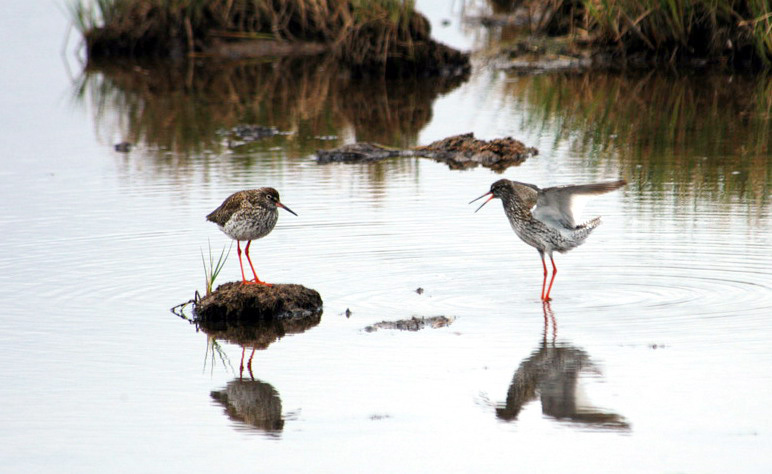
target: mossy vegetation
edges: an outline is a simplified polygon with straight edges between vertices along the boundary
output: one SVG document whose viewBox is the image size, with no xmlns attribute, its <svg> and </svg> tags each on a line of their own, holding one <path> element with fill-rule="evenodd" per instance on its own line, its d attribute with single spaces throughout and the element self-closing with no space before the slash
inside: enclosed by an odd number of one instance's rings
<svg viewBox="0 0 772 474">
<path fill-rule="evenodd" d="M 84 36 L 90 58 L 121 57 L 172 57 L 222 55 L 265 55 L 274 52 L 305 54 L 329 51 L 341 62 L 357 72 L 365 73 L 374 71 L 392 76 L 421 73 L 427 75 L 455 73 L 469 69 L 468 55 L 431 40 L 429 20 L 414 10 L 413 2 L 409 0 L 165 0 L 74 0 L 70 7 L 76 26 Z M 300 44 L 308 47 L 286 48 L 286 44 Z"/>
<path fill-rule="evenodd" d="M 653 65 L 672 64 L 702 65 L 710 63 L 724 64 L 733 68 L 752 69 L 768 68 L 772 63 L 772 3 L 768 0 L 526 0 L 504 1 L 494 1 L 497 17 L 505 7 L 521 16 L 525 13 L 529 18 L 528 24 L 532 32 L 556 36 L 570 36 L 575 44 L 587 46 L 596 52 L 608 53 L 617 63 L 649 67 Z"/>
</svg>

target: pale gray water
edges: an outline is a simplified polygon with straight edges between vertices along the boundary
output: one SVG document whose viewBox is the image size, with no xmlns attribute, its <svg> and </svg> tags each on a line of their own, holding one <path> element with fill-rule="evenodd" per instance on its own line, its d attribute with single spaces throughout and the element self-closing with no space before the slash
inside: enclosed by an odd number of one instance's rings
<svg viewBox="0 0 772 474">
<path fill-rule="evenodd" d="M 460 472 L 769 472 L 772 417 L 772 310 L 769 109 L 754 106 L 770 88 L 768 80 L 706 79 L 517 76 L 480 69 L 465 83 L 431 95 L 430 112 L 417 108 L 387 119 L 345 110 L 345 101 L 369 85 L 353 85 L 347 93 L 316 103 L 263 106 L 259 96 L 241 96 L 245 108 L 220 106 L 218 96 L 167 94 L 171 104 L 189 104 L 178 112 L 156 95 L 157 110 L 129 87 L 104 87 L 104 72 L 93 72 L 80 98 L 76 91 L 81 70 L 71 53 L 60 57 L 67 21 L 61 11 L 45 3 L 9 6 L 0 29 L 7 32 L 0 83 L 2 126 L 0 283 L 2 287 L 0 461 L 7 472 L 165 471 Z M 283 213 L 273 234 L 251 246 L 256 269 L 267 281 L 300 283 L 319 291 L 325 303 L 321 324 L 301 334 L 287 336 L 253 357 L 255 383 L 238 382 L 242 347 L 220 340 L 213 356 L 207 336 L 168 311 L 203 288 L 202 249 L 222 250 L 228 239 L 203 217 L 236 189 L 272 185 L 299 217 Z M 516 239 L 496 200 L 475 215 L 468 203 L 502 176 L 544 186 L 626 177 L 631 185 L 590 202 L 586 216 L 602 215 L 605 221 L 582 247 L 556 258 L 559 271 L 549 309 L 540 304 L 541 266 L 536 251 Z M 540 155 L 499 175 L 483 168 L 457 172 L 430 160 L 397 160 L 371 165 L 316 165 L 309 157 L 313 150 L 370 135 L 388 144 L 422 144 L 468 130 L 485 139 L 510 135 L 540 149 Z M 295 133 L 229 153 L 213 131 L 250 118 Z M 450 327 L 411 333 L 361 330 L 378 321 L 440 314 L 457 318 Z M 537 388 L 513 416 L 506 399 L 517 370 L 533 375 Z M 209 393 L 228 391 L 264 401 L 247 416 L 232 416 Z M 459 43 L 480 33 L 464 31 L 444 8 L 431 19 L 447 17 L 454 23 L 436 33 Z M 237 258 L 231 255 L 220 282 L 239 279 Z M 113 144 L 126 139 L 138 144 L 130 154 L 115 153 Z M 690 113 L 674 114 L 671 99 L 681 95 Z M 172 132 L 159 130 L 171 108 Z M 634 89 L 641 97 L 636 106 L 625 100 Z M 532 367 L 540 361 L 551 368 L 534 375 Z M 753 104 L 726 99 L 750 95 Z"/>
</svg>

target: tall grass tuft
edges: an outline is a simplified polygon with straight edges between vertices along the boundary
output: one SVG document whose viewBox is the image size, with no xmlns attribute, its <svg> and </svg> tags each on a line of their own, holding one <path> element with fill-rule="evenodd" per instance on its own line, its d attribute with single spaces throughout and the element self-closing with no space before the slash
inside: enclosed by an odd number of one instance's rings
<svg viewBox="0 0 772 474">
<path fill-rule="evenodd" d="M 209 243 L 208 266 L 202 250 L 201 252 L 202 262 L 204 267 L 206 294 L 207 296 L 211 294 L 216 279 L 223 268 L 232 247 L 232 241 L 227 250 L 224 247 L 217 261 L 214 260 L 211 247 L 211 243 Z"/>
</svg>

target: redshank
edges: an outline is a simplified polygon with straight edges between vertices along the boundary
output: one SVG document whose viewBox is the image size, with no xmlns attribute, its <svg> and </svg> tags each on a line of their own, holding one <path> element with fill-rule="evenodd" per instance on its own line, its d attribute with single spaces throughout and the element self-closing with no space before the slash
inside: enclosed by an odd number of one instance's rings
<svg viewBox="0 0 772 474">
<path fill-rule="evenodd" d="M 278 191 L 270 187 L 264 187 L 259 189 L 239 191 L 231 195 L 216 209 L 207 216 L 207 220 L 216 223 L 223 232 L 231 238 L 237 241 L 237 249 L 242 277 L 242 283 L 247 284 L 254 284 L 271 285 L 260 280 L 256 273 L 249 254 L 251 241 L 262 238 L 272 231 L 278 219 L 278 206 L 297 216 L 297 214 L 280 202 Z M 244 252 L 254 276 L 254 282 L 245 278 L 241 254 L 240 241 L 247 241 Z"/>
<path fill-rule="evenodd" d="M 541 296 L 541 301 L 549 301 L 551 290 L 557 271 L 553 257 L 553 251 L 564 253 L 582 244 L 593 230 L 601 223 L 600 216 L 583 223 L 575 224 L 586 197 L 605 193 L 618 189 L 626 184 L 626 180 L 620 180 L 593 184 L 560 186 L 541 189 L 531 184 L 502 179 L 491 184 L 490 191 L 473 200 L 470 204 L 486 196 L 490 196 L 475 212 L 479 211 L 485 204 L 494 198 L 501 198 L 505 212 L 514 231 L 521 240 L 537 249 L 542 260 L 544 275 Z M 550 258 L 554 270 L 548 287 L 545 286 L 548 273 L 544 257 L 545 252 Z"/>
</svg>

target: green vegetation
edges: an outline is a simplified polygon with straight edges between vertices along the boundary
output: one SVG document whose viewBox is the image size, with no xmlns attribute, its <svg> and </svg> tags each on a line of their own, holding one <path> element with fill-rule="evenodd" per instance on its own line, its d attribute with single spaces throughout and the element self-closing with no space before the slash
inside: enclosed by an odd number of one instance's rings
<svg viewBox="0 0 772 474">
<path fill-rule="evenodd" d="M 265 54 L 266 42 L 313 44 L 332 53 L 338 60 L 356 70 L 375 70 L 395 75 L 417 70 L 434 74 L 441 72 L 444 63 L 469 68 L 467 56 L 431 40 L 428 20 L 414 10 L 413 0 L 100 0 L 71 0 L 70 11 L 76 26 L 84 36 L 90 58 L 119 57 L 172 57 L 221 55 L 223 50 L 233 53 L 233 44 L 239 44 L 239 55 L 251 55 L 248 42 L 263 41 L 258 55 Z"/>
<path fill-rule="evenodd" d="M 531 24 L 538 30 L 552 35 L 572 35 L 577 42 L 607 50 L 618 58 L 646 64 L 657 63 L 702 62 L 706 61 L 727 63 L 734 66 L 751 68 L 768 67 L 772 64 L 772 3 L 768 0 L 525 0 L 514 4 L 529 6 L 536 14 Z"/>
<path fill-rule="evenodd" d="M 224 247 L 217 261 L 214 260 L 211 247 L 211 243 L 209 243 L 209 255 L 208 253 L 209 260 L 208 265 L 203 253 L 203 251 L 201 251 L 202 262 L 204 267 L 205 278 L 206 296 L 210 295 L 213 289 L 214 283 L 219 274 L 223 268 L 226 262 L 232 246 L 232 241 L 231 244 L 226 250 Z"/>
</svg>

